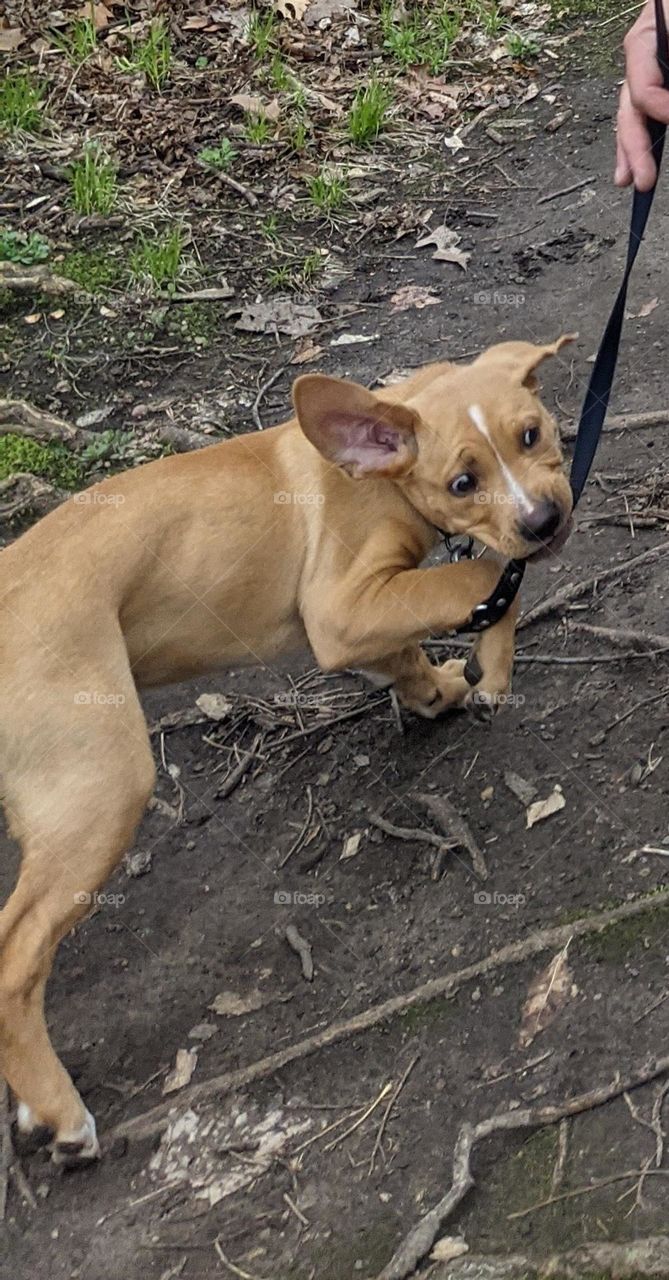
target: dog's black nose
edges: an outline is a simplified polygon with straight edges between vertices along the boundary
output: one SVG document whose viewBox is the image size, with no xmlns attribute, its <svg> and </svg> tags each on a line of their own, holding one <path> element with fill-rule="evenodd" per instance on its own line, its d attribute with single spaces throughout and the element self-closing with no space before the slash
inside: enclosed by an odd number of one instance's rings
<svg viewBox="0 0 669 1280">
<path fill-rule="evenodd" d="M 524 516 L 520 526 L 522 535 L 527 539 L 544 543 L 548 541 L 558 529 L 561 517 L 560 511 L 555 503 L 547 499 L 542 499 Z"/>
</svg>

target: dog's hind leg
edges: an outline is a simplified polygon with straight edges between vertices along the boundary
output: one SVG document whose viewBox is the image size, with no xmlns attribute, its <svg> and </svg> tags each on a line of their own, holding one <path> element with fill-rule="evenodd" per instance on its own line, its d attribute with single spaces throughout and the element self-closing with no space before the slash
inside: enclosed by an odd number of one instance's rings
<svg viewBox="0 0 669 1280">
<path fill-rule="evenodd" d="M 155 774 L 146 727 L 130 677 L 124 694 L 104 704 L 77 704 L 76 689 L 58 692 L 59 716 L 54 718 L 54 691 L 38 734 L 33 731 L 18 754 L 25 764 L 21 777 L 16 767 L 4 773 L 5 803 L 10 829 L 22 845 L 23 859 L 16 888 L 0 914 L 0 1068 L 19 1101 L 19 1127 L 25 1131 L 44 1126 L 54 1133 L 53 1157 L 58 1162 L 71 1163 L 95 1157 L 99 1152 L 94 1122 L 50 1043 L 44 1015 L 44 990 L 59 941 L 89 911 L 94 896 L 127 850 L 153 788 Z M 59 733 L 50 731 L 57 720 Z"/>
</svg>

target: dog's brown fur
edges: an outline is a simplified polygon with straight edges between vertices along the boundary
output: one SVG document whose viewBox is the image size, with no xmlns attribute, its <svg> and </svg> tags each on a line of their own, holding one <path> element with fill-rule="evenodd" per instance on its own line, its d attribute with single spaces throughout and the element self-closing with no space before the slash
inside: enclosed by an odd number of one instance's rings
<svg viewBox="0 0 669 1280">
<path fill-rule="evenodd" d="M 523 529 L 514 492 L 524 492 L 527 512 L 550 499 L 566 527 L 571 504 L 554 423 L 536 396 L 533 369 L 562 343 L 546 346 L 505 342 L 467 366 L 432 365 L 399 385 L 375 395 L 356 385 L 313 374 L 298 380 L 294 393 L 297 418 L 273 429 L 156 462 L 108 479 L 50 513 L 0 556 L 0 774 L 8 826 L 24 852 L 18 884 L 0 915 L 0 1068 L 20 1101 L 20 1127 L 46 1126 L 55 1133 L 54 1156 L 60 1160 L 98 1154 L 94 1123 L 50 1043 L 43 1012 L 45 986 L 59 939 L 81 918 L 129 845 L 154 786 L 154 765 L 136 688 L 161 684 L 226 666 L 265 661 L 308 644 L 325 671 L 353 667 L 393 682 L 402 703 L 429 718 L 472 698 L 461 660 L 431 667 L 419 646 L 421 639 L 461 626 L 497 583 L 500 565 L 493 559 L 417 568 L 442 531 L 471 533 L 502 555 L 529 555 L 537 545 Z M 476 694 L 493 705 L 510 687 L 516 608 L 476 645 L 481 675 Z M 464 471 L 476 478 L 477 491 L 457 497 L 448 487 Z M 540 440 L 529 448 L 521 436 L 528 426 L 540 427 Z"/>
</svg>

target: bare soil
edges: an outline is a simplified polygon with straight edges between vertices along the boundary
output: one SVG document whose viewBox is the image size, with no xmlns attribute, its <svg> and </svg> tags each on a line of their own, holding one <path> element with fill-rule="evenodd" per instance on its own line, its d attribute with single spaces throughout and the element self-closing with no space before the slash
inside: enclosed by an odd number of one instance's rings
<svg viewBox="0 0 669 1280">
<path fill-rule="evenodd" d="M 404 717 L 401 734 L 388 696 L 368 694 L 354 702 L 361 715 L 267 753 L 228 798 L 218 798 L 224 729 L 207 722 L 158 735 L 159 796 L 184 814 L 153 810 L 144 821 L 136 849 L 152 854 L 146 875 L 118 873 L 108 889 L 123 901 L 106 903 L 61 946 L 48 998 L 52 1036 L 103 1131 L 156 1103 L 179 1048 L 199 1047 L 194 1082 L 254 1060 L 439 973 L 463 966 L 516 938 L 666 885 L 667 858 L 644 847 L 669 849 L 667 735 L 668 656 L 634 656 L 571 629 L 576 621 L 667 633 L 669 562 L 666 555 L 522 632 L 514 691 L 524 699 L 487 726 L 459 716 L 432 724 Z M 376 1276 L 410 1226 L 444 1191 L 458 1127 L 519 1101 L 554 1100 L 614 1078 L 660 1053 L 669 1029 L 669 915 L 650 900 L 647 915 L 570 949 L 574 986 L 564 1007 L 527 1050 L 517 1047 L 522 1004 L 541 963 L 522 965 L 299 1062 L 244 1092 L 197 1109 L 206 1119 L 236 1121 L 242 1149 L 222 1140 L 211 1166 L 219 1183 L 242 1175 L 264 1117 L 280 1108 L 283 1125 L 301 1125 L 251 1184 L 207 1205 L 188 1179 L 170 1187 L 150 1165 L 158 1142 L 116 1142 L 102 1163 L 62 1177 L 41 1150 L 22 1159 L 38 1207 L 34 1208 L 10 1185 L 0 1276 L 140 1280 L 234 1274 L 276 1280 L 342 1280 Z M 465 274 L 373 225 L 344 285 L 327 297 L 334 322 L 340 305 L 355 303 L 359 314 L 331 327 L 318 368 L 370 382 L 393 369 L 472 353 L 501 338 L 544 340 L 575 330 L 580 340 L 544 373 L 545 395 L 563 423 L 575 417 L 623 261 L 629 201 L 610 184 L 614 76 L 590 72 L 562 85 L 560 103 L 574 115 L 555 135 L 544 130 L 555 108 L 541 95 L 521 110 L 526 123 L 504 150 L 482 134 L 468 147 L 479 181 L 460 197 L 432 196 L 473 256 Z M 629 1240 L 666 1231 L 665 1179 L 649 1177 L 638 1205 L 630 1178 L 519 1217 L 508 1216 L 550 1196 L 558 1139 L 554 1129 L 491 1141 L 475 1156 L 476 1187 L 448 1228 L 478 1253 L 547 1255 L 583 1242 Z M 527 573 L 525 605 L 653 546 L 666 547 L 666 519 L 649 528 L 625 519 L 626 494 L 654 485 L 653 507 L 669 508 L 668 426 L 605 435 L 580 513 L 580 525 L 559 559 Z M 263 338 L 262 365 L 244 367 L 238 335 L 223 315 L 212 347 L 149 367 L 131 358 L 119 371 L 99 347 L 76 392 L 58 392 L 65 415 L 114 400 L 109 426 L 133 423 L 132 407 L 159 401 L 185 426 L 198 405 L 234 401 L 242 430 L 259 385 L 289 360 L 293 343 Z M 666 409 L 667 199 L 662 191 L 631 292 L 614 412 Z M 562 1191 L 641 1166 L 655 1151 L 655 1140 L 620 1100 L 571 1122 Z M 427 846 L 391 839 L 370 826 L 375 810 L 404 826 L 427 825 L 415 795 L 430 790 L 450 796 L 485 851 L 490 879 L 481 886 L 466 856 L 452 855 L 435 882 Z M 146 698 L 149 719 L 190 706 L 203 690 L 287 707 L 287 722 L 300 729 L 291 682 L 310 667 L 308 656 L 281 669 L 234 672 Z M 372 1101 L 416 1059 L 370 1164 L 385 1101 L 331 1151 L 326 1137 L 295 1153 L 321 1127 Z M 522 806 L 503 782 L 512 769 L 546 796 L 559 784 L 565 809 L 528 831 Z M 17 363 L 14 391 L 48 408 L 54 384 L 41 382 L 43 363 Z M 388 297 L 408 282 L 435 289 L 441 301 L 418 312 L 392 312 Z M 221 991 L 263 994 L 262 1007 L 238 1016 L 219 1016 L 209 1007 Z M 262 401 L 265 423 L 286 417 L 292 369 L 287 368 Z M 291 922 L 312 945 L 316 977 L 308 984 L 284 936 Z M 378 336 L 365 345 L 328 347 L 340 329 Z M 259 728 L 251 706 L 236 735 L 246 749 Z M 17 852 L 7 841 L 1 888 L 10 891 Z M 309 842 L 282 865 L 309 812 Z M 656 1086 L 638 1091 L 634 1102 L 648 1118 Z M 340 860 L 344 841 L 361 832 L 356 856 Z M 585 180 L 588 184 L 543 204 L 539 198 Z M 350 695 L 362 687 L 344 675 L 332 685 Z M 204 1042 L 189 1034 L 203 1022 L 216 1029 Z M 586 525 L 604 512 L 621 517 L 619 524 Z M 639 319 L 643 305 L 656 297 L 659 306 Z M 193 1145 L 207 1152 L 201 1128 Z"/>
</svg>

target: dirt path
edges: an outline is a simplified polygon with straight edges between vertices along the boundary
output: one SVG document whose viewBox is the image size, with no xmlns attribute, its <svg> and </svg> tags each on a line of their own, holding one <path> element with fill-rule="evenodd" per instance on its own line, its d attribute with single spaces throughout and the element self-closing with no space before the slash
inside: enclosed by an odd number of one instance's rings
<svg viewBox="0 0 669 1280">
<path fill-rule="evenodd" d="M 147 701 L 150 718 L 191 706 L 201 691 L 219 691 L 235 699 L 234 731 L 202 723 L 164 734 L 159 795 L 168 806 L 147 817 L 137 848 L 152 855 L 146 875 L 118 875 L 109 889 L 123 901 L 105 904 L 61 949 L 51 988 L 50 1015 L 56 1042 L 104 1131 L 157 1103 L 178 1049 L 198 1047 L 194 1082 L 247 1063 L 431 977 L 474 961 L 505 943 L 665 885 L 669 850 L 667 744 L 668 658 L 622 655 L 609 640 L 577 631 L 580 623 L 667 633 L 668 554 L 524 632 L 514 692 L 523 699 L 488 727 L 460 718 L 433 725 L 406 719 L 401 737 L 389 700 L 359 693 L 354 678 L 294 687 L 308 663 L 280 671 L 233 673 Z M 37 1201 L 33 1210 L 10 1185 L 1 1276 L 130 1280 L 238 1274 L 274 1280 L 347 1280 L 376 1276 L 416 1217 L 444 1193 L 458 1127 L 517 1102 L 552 1101 L 608 1081 L 661 1052 L 669 1026 L 669 915 L 650 901 L 647 914 L 569 948 L 572 977 L 564 1007 L 527 1048 L 518 1047 L 521 1008 L 541 960 L 507 971 L 286 1068 L 267 1081 L 185 1118 L 186 1138 L 171 1133 L 156 1158 L 156 1141 L 118 1142 L 98 1168 L 60 1179 L 39 1152 L 22 1163 Z M 433 200 L 472 255 L 467 273 L 375 231 L 331 304 L 356 304 L 359 313 L 330 328 L 375 337 L 362 345 L 324 347 L 318 367 L 365 381 L 445 355 L 456 358 L 501 338 L 547 339 L 577 329 L 581 338 L 546 374 L 547 398 L 564 422 L 575 415 L 623 258 L 628 199 L 610 186 L 613 78 L 574 77 L 559 99 L 574 114 L 556 134 L 544 131 L 555 107 L 541 95 L 518 112 L 526 123 L 503 148 L 482 135 L 465 152 L 478 180 L 460 200 Z M 566 1161 L 557 1174 L 558 1130 L 494 1139 L 476 1157 L 477 1188 L 448 1228 L 478 1254 L 545 1256 L 587 1242 L 632 1240 L 666 1230 L 665 1179 L 649 1176 L 637 1203 L 633 1178 L 516 1217 L 538 1201 L 640 1167 L 655 1152 L 655 1139 L 620 1100 L 568 1122 Z M 622 516 L 636 489 L 654 488 L 652 507 L 669 508 L 667 426 L 606 435 L 576 533 L 559 561 L 528 574 L 526 604 L 652 547 L 667 552 L 666 525 L 587 523 L 604 514 Z M 667 200 L 663 191 L 632 290 L 614 413 L 666 408 Z M 373 828 L 369 815 L 380 810 L 398 826 L 429 826 L 417 795 L 448 793 L 485 851 L 490 879 L 478 884 L 466 856 L 452 856 L 434 881 L 428 846 L 394 839 Z M 247 749 L 279 707 L 311 726 L 331 687 L 342 694 L 335 708 L 363 714 L 267 753 L 227 799 L 215 795 L 234 740 Z M 225 399 L 211 356 L 164 380 L 163 392 L 185 424 L 188 405 Z M 565 808 L 528 831 L 523 806 L 503 781 L 508 770 L 528 781 L 541 799 L 561 787 Z M 407 283 L 436 291 L 438 305 L 393 314 L 387 298 Z M 312 944 L 316 978 L 307 984 L 284 935 L 290 923 Z M 286 411 L 291 369 L 268 390 L 261 407 L 265 423 Z M 222 991 L 257 1007 L 237 1017 L 211 1011 Z M 640 1116 L 650 1117 L 657 1084 L 634 1094 Z M 277 1158 L 258 1156 L 263 1130 L 276 1139 Z M 406 1082 L 378 1134 L 391 1091 L 407 1071 Z M 268 348 L 265 380 L 286 362 Z M 10 887 L 15 855 L 10 849 L 1 887 Z M 355 855 L 341 860 L 344 843 L 360 834 Z M 126 388 L 135 405 L 143 395 L 139 380 Z M 540 203 L 542 197 L 571 186 L 574 192 Z M 313 1143 L 323 1125 L 342 1124 Z"/>
</svg>

